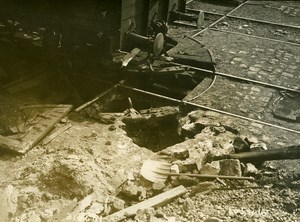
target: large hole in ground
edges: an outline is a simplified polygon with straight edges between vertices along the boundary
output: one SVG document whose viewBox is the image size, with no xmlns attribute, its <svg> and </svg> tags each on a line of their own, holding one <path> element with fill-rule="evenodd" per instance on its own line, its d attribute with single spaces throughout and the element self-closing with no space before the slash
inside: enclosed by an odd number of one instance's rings
<svg viewBox="0 0 300 222">
<path fill-rule="evenodd" d="M 179 126 L 179 118 L 181 114 L 178 107 L 178 103 L 144 93 L 120 87 L 118 87 L 104 95 L 96 102 L 91 106 L 86 108 L 83 112 L 89 116 L 96 119 L 102 120 L 104 113 L 127 113 L 130 107 L 128 97 L 132 101 L 133 109 L 140 113 L 137 115 L 127 115 L 122 119 L 125 124 L 124 129 L 129 137 L 133 140 L 133 142 L 139 146 L 144 147 L 156 152 L 173 145 L 181 142 L 185 139 L 180 135 L 178 130 Z"/>
<path fill-rule="evenodd" d="M 144 113 L 141 110 L 141 115 L 133 118 L 129 117 L 123 119 L 123 121 L 126 125 L 125 130 L 128 136 L 132 139 L 134 143 L 142 147 L 145 147 L 155 152 L 157 152 L 165 148 L 184 141 L 184 139 L 179 133 L 179 119 L 178 121 L 179 113 L 177 107 L 161 107 L 158 109 L 151 109 Z"/>
</svg>

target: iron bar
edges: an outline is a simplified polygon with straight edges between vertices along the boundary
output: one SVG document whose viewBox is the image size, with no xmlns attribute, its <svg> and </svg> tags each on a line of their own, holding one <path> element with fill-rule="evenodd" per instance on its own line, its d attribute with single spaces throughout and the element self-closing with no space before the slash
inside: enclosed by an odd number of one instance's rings
<svg viewBox="0 0 300 222">
<path fill-rule="evenodd" d="M 220 72 L 213 72 L 213 71 L 200 68 L 192 66 L 182 64 L 178 63 L 170 62 L 175 65 L 185 66 L 188 68 L 195 70 L 204 72 L 208 74 L 217 75 L 221 76 L 238 80 L 248 82 L 257 84 L 281 90 L 284 90 L 296 93 L 300 93 L 300 90 L 290 88 L 273 84 L 251 79 L 243 77 L 240 77 L 233 75 Z"/>
<path fill-rule="evenodd" d="M 120 87 L 121 87 L 138 92 L 164 99 L 171 101 L 188 105 L 202 109 L 211 111 L 215 112 L 229 116 L 252 122 L 270 127 L 276 128 L 279 129 L 293 133 L 298 134 L 300 134 L 300 131 L 284 127 L 273 124 L 258 120 L 247 117 L 232 113 L 220 110 L 191 102 L 177 99 L 171 97 L 165 96 L 155 93 L 147 91 L 132 87 L 124 85 L 120 85 Z"/>
</svg>

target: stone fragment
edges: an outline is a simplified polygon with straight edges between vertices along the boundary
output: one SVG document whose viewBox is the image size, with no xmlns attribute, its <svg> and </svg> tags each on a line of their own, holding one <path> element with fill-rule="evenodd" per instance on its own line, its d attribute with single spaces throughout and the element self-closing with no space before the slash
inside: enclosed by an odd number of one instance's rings
<svg viewBox="0 0 300 222">
<path fill-rule="evenodd" d="M 189 194 L 190 197 L 191 195 L 191 197 L 196 195 L 196 194 L 209 190 L 218 188 L 217 187 L 217 186 L 214 182 L 210 182 L 206 181 L 208 182 L 201 182 L 194 186 L 192 188 Z"/>
<path fill-rule="evenodd" d="M 222 126 L 213 126 L 212 130 L 217 134 L 225 133 L 226 131 L 226 129 Z"/>
<path fill-rule="evenodd" d="M 222 222 L 224 221 L 216 217 L 210 217 L 208 218 L 203 222 Z"/>
<path fill-rule="evenodd" d="M 189 158 L 189 159 L 182 161 L 178 161 L 180 160 L 173 162 L 178 168 L 175 172 L 177 173 L 181 172 L 182 173 L 191 172 L 198 169 L 198 166 L 196 160 L 194 159 Z"/>
<path fill-rule="evenodd" d="M 187 212 L 192 211 L 195 207 L 193 202 L 190 198 L 186 198 L 183 203 L 182 209 Z"/>
<path fill-rule="evenodd" d="M 248 143 L 242 138 L 240 137 L 236 137 L 233 142 L 233 146 L 236 153 L 245 152 L 250 151 L 250 147 Z"/>
<path fill-rule="evenodd" d="M 116 130 L 116 126 L 112 125 L 109 127 L 109 131 L 112 131 Z"/>
<path fill-rule="evenodd" d="M 244 173 L 244 175 L 249 176 L 253 176 L 258 174 L 259 172 L 257 168 L 252 164 L 251 163 L 247 163 L 245 166 Z"/>
<path fill-rule="evenodd" d="M 156 211 L 152 208 L 148 208 L 146 209 L 142 209 L 138 210 L 134 218 L 136 222 L 137 221 L 156 221 L 157 218 L 154 216 L 155 212 Z"/>
<path fill-rule="evenodd" d="M 129 199 L 130 200 L 134 200 L 138 201 L 142 200 L 146 198 L 146 191 L 144 187 L 138 186 L 133 183 L 134 182 L 128 181 L 122 188 L 120 195 L 124 196 L 124 197 Z"/>
<path fill-rule="evenodd" d="M 267 145 L 265 143 L 261 142 L 256 142 L 258 143 L 254 143 L 250 145 L 250 150 L 253 151 L 260 151 L 267 150 Z"/>
<path fill-rule="evenodd" d="M 153 183 L 152 188 L 155 194 L 158 193 L 162 192 L 163 190 L 166 186 L 164 183 Z"/>
<path fill-rule="evenodd" d="M 182 185 L 186 187 L 190 187 L 196 185 L 198 182 L 196 178 L 195 177 L 183 176 L 178 176 L 180 177 L 175 177 L 174 181 L 172 183 L 173 186 L 177 186 Z"/>
<path fill-rule="evenodd" d="M 117 198 L 116 197 L 111 206 L 111 208 L 112 212 L 110 213 L 116 212 L 124 209 L 125 207 L 125 201 L 121 199 Z"/>
<path fill-rule="evenodd" d="M 173 173 L 179 173 L 180 172 L 179 167 L 177 164 L 175 164 L 170 167 L 170 171 Z"/>
<path fill-rule="evenodd" d="M 184 147 L 181 147 L 183 148 L 177 150 L 172 153 L 172 157 L 176 158 L 174 159 L 184 160 L 188 158 L 189 156 L 189 152 L 188 148 Z"/>
<path fill-rule="evenodd" d="M 200 172 L 202 174 L 217 175 L 220 173 L 220 165 L 219 161 L 212 161 L 214 162 L 204 164 L 201 169 Z"/>
<path fill-rule="evenodd" d="M 222 160 L 218 162 L 220 162 L 220 166 L 221 170 L 220 171 L 220 175 L 235 176 L 240 176 L 242 175 L 240 161 L 235 159 L 228 159 L 226 160 Z"/>
</svg>

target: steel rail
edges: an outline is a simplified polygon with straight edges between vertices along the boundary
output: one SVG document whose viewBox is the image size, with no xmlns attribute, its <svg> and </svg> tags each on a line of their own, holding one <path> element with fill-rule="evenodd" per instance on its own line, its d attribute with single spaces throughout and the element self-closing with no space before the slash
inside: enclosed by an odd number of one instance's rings
<svg viewBox="0 0 300 222">
<path fill-rule="evenodd" d="M 194 37 L 206 31 L 211 27 L 212 27 L 221 21 L 225 18 L 228 17 L 226 16 L 234 12 L 241 7 L 246 4 L 248 0 L 242 3 L 232 10 L 226 14 L 224 15 L 220 18 L 214 22 L 204 29 L 198 32 L 191 37 Z"/>
<path fill-rule="evenodd" d="M 223 32 L 231 34 L 240 35 L 250 37 L 256 38 L 264 40 L 272 41 L 281 43 L 288 44 L 296 46 L 300 46 L 300 44 L 298 43 L 289 42 L 281 40 L 269 38 L 268 37 L 264 37 L 253 35 L 237 32 L 232 31 L 228 31 L 215 28 L 210 28 L 210 30 L 216 31 Z"/>
<path fill-rule="evenodd" d="M 226 14 L 226 17 L 231 18 L 243 20 L 254 22 L 266 24 L 273 25 L 275 25 L 289 28 L 300 29 L 300 26 L 297 26 L 285 24 L 273 22 L 268 21 L 264 20 L 255 19 L 251 18 L 238 16 L 232 15 L 231 16 L 231 12 L 224 14 L 212 12 L 200 10 L 188 8 L 186 10 L 189 12 L 200 13 L 198 12 L 203 11 L 205 13 L 214 15 L 225 16 Z"/>
<path fill-rule="evenodd" d="M 178 103 L 182 103 L 188 105 L 198 108 L 202 109 L 219 113 L 225 115 L 230 116 L 236 118 L 242 119 L 243 120 L 252 122 L 266 126 L 279 129 L 293 133 L 298 134 L 300 134 L 300 131 L 288 128 L 273 124 L 269 123 L 259 120 L 254 119 L 236 114 L 217 109 L 198 104 L 192 102 L 176 99 L 171 97 L 165 96 L 155 93 L 136 88 L 130 86 L 122 85 L 118 85 L 121 87 L 138 92 L 164 99 Z"/>
<path fill-rule="evenodd" d="M 234 18 L 244 20 L 260 23 L 268 24 L 271 25 L 275 25 L 285 27 L 297 29 L 300 29 L 300 26 L 289 25 L 280 23 L 272 22 L 263 20 L 255 19 L 244 17 L 237 16 L 231 15 L 227 15 L 228 18 Z"/>
<path fill-rule="evenodd" d="M 190 69 L 204 72 L 208 74 L 215 75 L 223 76 L 224 77 L 234 79 L 236 80 L 248 82 L 264 86 L 271 88 L 280 89 L 278 90 L 283 90 L 296 93 L 300 93 L 300 90 L 286 87 L 273 84 L 260 81 L 243 77 L 241 77 L 233 75 L 220 72 L 214 72 L 210 70 L 200 68 L 188 65 L 186 65 L 179 63 L 171 62 L 172 64 L 177 65 L 184 66 Z"/>
</svg>

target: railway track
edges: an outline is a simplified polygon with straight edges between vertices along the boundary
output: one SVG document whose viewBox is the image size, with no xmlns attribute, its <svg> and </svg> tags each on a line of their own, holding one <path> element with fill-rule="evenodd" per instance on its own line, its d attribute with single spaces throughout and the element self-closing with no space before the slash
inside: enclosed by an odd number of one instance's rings
<svg viewBox="0 0 300 222">
<path fill-rule="evenodd" d="M 251 38 L 255 38 L 255 41 L 261 41 L 272 42 L 280 44 L 285 46 L 288 45 L 292 47 L 299 47 L 300 45 L 299 43 L 285 41 L 278 39 L 261 36 L 253 35 L 237 32 L 217 29 L 216 26 L 222 22 L 226 19 L 237 19 L 245 21 L 252 23 L 261 24 L 265 26 L 276 28 L 281 27 L 295 30 L 295 33 L 299 31 L 300 26 L 289 25 L 287 24 L 278 23 L 256 19 L 233 15 L 232 14 L 237 11 L 243 6 L 247 4 L 250 1 L 245 1 L 245 2 L 234 8 L 230 11 L 226 13 L 222 13 L 206 11 L 203 12 L 210 15 L 221 16 L 205 28 L 199 31 L 192 36 L 195 40 L 200 41 L 203 45 L 202 38 L 204 33 L 206 34 L 207 31 L 221 32 L 225 34 L 229 34 L 237 36 L 242 36 L 248 39 Z M 235 74 L 235 75 L 218 71 L 214 72 L 196 67 L 188 66 L 189 69 L 200 71 L 213 76 L 222 76 L 220 77 L 231 79 L 235 81 L 242 82 L 250 84 L 258 85 L 265 88 L 271 88 L 278 92 L 283 91 L 293 93 L 295 93 L 299 96 L 300 91 L 298 87 L 289 87 L 283 86 L 279 84 L 274 84 L 264 81 L 260 81 L 255 79 L 243 77 Z M 243 119 L 243 118 L 247 119 L 248 117 L 237 115 L 231 112 L 226 112 L 222 110 L 218 110 L 216 111 L 225 115 L 229 115 L 234 117 Z M 191 13 L 197 13 L 201 10 L 188 8 L 187 11 Z M 278 125 L 264 122 L 263 121 L 262 125 L 267 125 L 269 124 L 276 128 Z M 200 105 L 202 101 L 197 101 L 192 104 L 198 104 L 199 108 L 204 105 Z M 260 120 L 256 120 L 250 117 L 249 121 L 260 122 Z M 215 109 L 212 107 L 208 107 L 204 106 L 203 108 L 210 108 L 211 111 Z M 213 93 L 210 86 L 207 88 L 210 89 L 210 94 L 214 94 Z M 215 79 L 213 79 L 211 84 L 215 84 Z M 289 129 L 286 130 L 290 132 L 295 131 L 293 130 L 289 131 Z M 208 90 L 204 90 L 205 94 Z M 198 98 L 197 94 L 194 98 Z M 297 80 L 297 73 L 295 77 Z M 186 25 L 185 23 L 180 25 Z M 282 73 L 284 72 L 282 69 Z M 192 27 L 191 25 L 188 26 Z"/>
<path fill-rule="evenodd" d="M 283 41 L 275 39 L 245 34 L 231 31 L 220 30 L 213 27 L 218 24 L 227 18 L 245 20 L 250 22 L 261 23 L 265 25 L 285 27 L 299 30 L 300 26 L 295 26 L 265 21 L 237 16 L 232 15 L 233 12 L 235 12 L 248 3 L 246 0 L 245 2 L 234 8 L 229 12 L 224 14 L 220 13 L 206 12 L 210 14 L 218 16 L 223 16 L 212 23 L 205 28 L 192 35 L 193 39 L 197 37 L 203 33 L 208 30 L 212 31 L 228 33 L 235 35 L 239 35 L 247 37 L 251 37 L 255 38 L 259 40 L 272 41 L 292 46 L 299 47 L 300 45 L 296 43 Z M 266 126 L 275 128 L 283 130 L 291 133 L 300 134 L 299 130 L 290 128 L 265 121 L 260 120 L 237 114 L 233 112 L 226 111 L 203 105 L 198 102 L 194 102 L 187 100 L 181 100 L 147 91 L 145 90 L 128 86 L 122 85 L 122 87 L 137 91 L 158 97 L 176 102 L 181 103 L 205 110 L 209 110 L 225 115 Z M 203 72 L 207 74 L 211 74 L 213 76 L 221 76 L 221 77 L 233 80 L 236 82 L 242 82 L 248 84 L 254 85 L 258 85 L 262 87 L 274 89 L 276 92 L 284 91 L 288 93 L 296 93 L 297 95 L 300 93 L 300 89 L 296 88 L 288 87 L 257 80 L 249 78 L 247 78 L 218 71 L 215 72 L 197 67 L 191 66 L 185 66 L 192 70 Z M 187 8 L 188 12 L 199 12 L 200 10 Z M 175 65 L 181 65 L 183 64 L 173 63 Z M 193 1 L 189 1 L 189 3 Z"/>
</svg>

